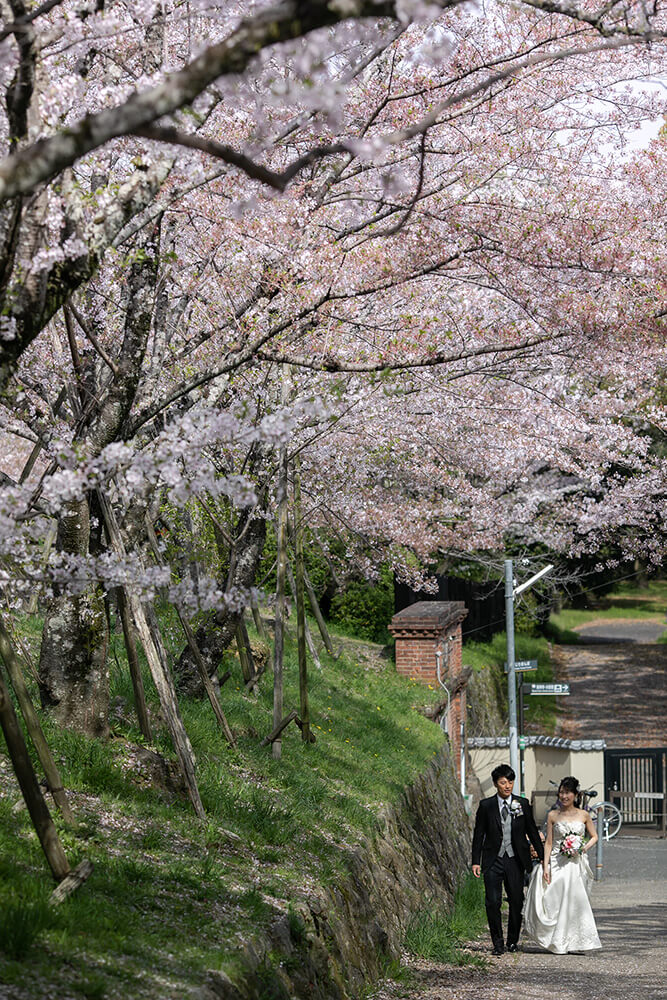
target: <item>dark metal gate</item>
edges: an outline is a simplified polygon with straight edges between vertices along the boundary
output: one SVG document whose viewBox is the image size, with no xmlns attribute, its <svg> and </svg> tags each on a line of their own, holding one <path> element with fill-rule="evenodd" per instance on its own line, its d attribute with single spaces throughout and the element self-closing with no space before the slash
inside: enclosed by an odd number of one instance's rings
<svg viewBox="0 0 667 1000">
<path fill-rule="evenodd" d="M 663 818 L 667 748 L 648 748 L 646 749 L 629 749 L 605 750 L 604 755 L 605 785 L 605 797 L 616 804 L 622 812 L 623 822 L 628 824 L 661 825 Z"/>
</svg>

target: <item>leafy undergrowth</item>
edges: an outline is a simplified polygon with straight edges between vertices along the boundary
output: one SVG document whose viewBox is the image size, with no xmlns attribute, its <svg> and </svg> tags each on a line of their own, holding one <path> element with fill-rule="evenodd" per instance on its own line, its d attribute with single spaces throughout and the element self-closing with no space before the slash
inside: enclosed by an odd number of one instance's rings
<svg viewBox="0 0 667 1000">
<path fill-rule="evenodd" d="M 284 732 L 280 762 L 258 744 L 272 727 L 271 673 L 262 678 L 258 697 L 244 692 L 238 664 L 229 661 L 234 674 L 222 690 L 222 704 L 239 743 L 234 751 L 227 745 L 207 702 L 181 700 L 182 715 L 197 758 L 197 777 L 208 820 L 199 823 L 186 800 L 169 801 L 125 765 L 127 741 L 143 742 L 132 718 L 131 688 L 117 635 L 113 676 L 114 738 L 106 742 L 91 740 L 45 723 L 46 736 L 59 764 L 79 824 L 68 830 L 56 819 L 71 867 L 86 857 L 95 865 L 90 879 L 58 909 L 45 908 L 44 899 L 51 887 L 45 861 L 25 810 L 13 808 L 20 799 L 7 757 L 0 753 L 0 980 L 12 998 L 125 998 L 182 999 L 201 983 L 206 968 L 229 970 L 237 947 L 274 914 L 319 885 L 334 882 L 341 872 L 339 844 L 355 843 L 373 827 L 381 804 L 392 801 L 442 747 L 442 732 L 414 709 L 437 695 L 396 675 L 392 663 L 358 664 L 345 652 L 337 662 L 323 655 L 323 670 L 310 670 L 311 719 L 317 743 L 306 745 L 293 724 Z M 293 650 L 287 645 L 285 711 L 298 706 L 298 675 Z M 155 749 L 172 757 L 166 734 L 160 728 Z M 158 706 L 146 677 L 150 711 L 158 720 Z"/>
</svg>

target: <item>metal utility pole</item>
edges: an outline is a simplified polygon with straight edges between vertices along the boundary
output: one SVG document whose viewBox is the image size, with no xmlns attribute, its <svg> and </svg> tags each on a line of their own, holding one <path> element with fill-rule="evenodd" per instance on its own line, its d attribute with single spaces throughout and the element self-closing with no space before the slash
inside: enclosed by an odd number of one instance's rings
<svg viewBox="0 0 667 1000">
<path fill-rule="evenodd" d="M 513 563 L 510 559 L 505 561 L 505 598 L 508 688 L 510 766 L 518 776 L 519 774 L 517 714 L 515 668 L 514 606 L 514 590 Z"/>
<path fill-rule="evenodd" d="M 517 717 L 515 641 L 514 628 L 514 599 L 522 592 L 530 587 L 539 579 L 554 569 L 551 563 L 518 587 L 514 586 L 513 563 L 512 559 L 507 559 L 504 564 L 505 568 L 505 598 L 507 649 L 508 697 L 509 715 L 509 739 L 510 765 L 519 779 L 519 793 L 522 794 L 523 776 L 520 771 L 519 762 L 518 728 Z"/>
</svg>

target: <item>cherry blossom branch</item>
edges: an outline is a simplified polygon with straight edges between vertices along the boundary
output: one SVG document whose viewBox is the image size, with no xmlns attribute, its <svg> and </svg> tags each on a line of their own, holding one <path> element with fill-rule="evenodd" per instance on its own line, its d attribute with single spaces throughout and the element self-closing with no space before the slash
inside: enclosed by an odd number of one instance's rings
<svg viewBox="0 0 667 1000">
<path fill-rule="evenodd" d="M 534 52 L 461 91 L 450 96 L 435 106 L 431 112 L 413 125 L 373 139 L 373 144 L 386 148 L 400 144 L 411 138 L 424 134 L 432 127 L 439 124 L 444 112 L 490 90 L 528 68 L 603 51 L 613 51 L 644 43 L 663 40 L 667 37 L 667 32 L 648 30 L 640 34 L 625 34 L 621 37 L 614 36 L 597 43 L 573 46 L 546 52 Z M 282 171 L 274 171 L 227 145 L 196 135 L 185 133 L 171 126 L 156 126 L 148 125 L 126 130 L 143 137 L 199 150 L 239 168 L 250 177 L 282 192 L 293 179 L 307 166 L 318 160 L 343 153 L 358 155 L 364 143 L 353 136 L 334 144 L 314 147 L 293 161 Z M 0 200 L 3 193 L 3 165 L 0 161 Z"/>
<path fill-rule="evenodd" d="M 66 311 L 69 311 L 73 315 L 82 331 L 106 365 L 110 368 L 113 374 L 117 377 L 119 373 L 118 367 L 101 345 L 84 318 L 73 303 L 70 301 L 66 307 Z"/>
<path fill-rule="evenodd" d="M 514 344 L 497 343 L 451 353 L 435 352 L 412 359 L 391 360 L 387 359 L 365 362 L 348 362 L 324 354 L 319 360 L 311 355 L 300 355 L 259 350 L 256 355 L 261 360 L 320 371 L 333 372 L 364 373 L 420 369 L 450 364 L 490 354 L 514 354 L 569 336 L 564 331 L 526 339 Z"/>
<path fill-rule="evenodd" d="M 15 12 L 15 20 L 7 25 L 0 32 L 0 43 L 8 37 L 13 34 L 18 35 L 23 32 L 25 32 L 34 21 L 50 12 L 54 8 L 62 4 L 65 0 L 46 0 L 46 2 L 32 12 L 28 13 L 24 11 L 17 15 Z"/>
<path fill-rule="evenodd" d="M 331 26 L 349 18 L 399 18 L 398 3 L 378 0 L 283 0 L 277 4 L 241 21 L 226 39 L 211 46 L 180 70 L 166 76 L 163 82 L 140 93 L 135 93 L 123 104 L 87 116 L 75 125 L 27 147 L 0 161 L 0 201 L 31 191 L 69 166 L 81 157 L 115 138 L 136 132 L 151 125 L 158 119 L 192 103 L 204 90 L 222 76 L 242 73 L 253 58 L 266 47 L 302 37 L 315 29 Z M 439 0 L 442 9 L 457 6 L 463 0 Z"/>
<path fill-rule="evenodd" d="M 148 126 L 132 131 L 135 135 L 152 140 L 198 150 L 223 161 L 242 170 L 247 176 L 281 192 L 285 191 L 290 181 L 306 167 L 322 159 L 342 153 L 351 152 L 347 144 L 337 143 L 315 147 L 295 160 L 285 170 L 277 172 L 266 167 L 230 146 L 199 135 L 186 133 L 172 126 Z"/>
</svg>

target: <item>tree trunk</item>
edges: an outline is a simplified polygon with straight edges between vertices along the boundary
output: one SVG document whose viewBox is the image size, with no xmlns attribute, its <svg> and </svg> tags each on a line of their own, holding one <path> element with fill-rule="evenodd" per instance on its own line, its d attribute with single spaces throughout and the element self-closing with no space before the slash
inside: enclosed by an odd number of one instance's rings
<svg viewBox="0 0 667 1000">
<path fill-rule="evenodd" d="M 140 664 L 138 656 L 134 625 L 130 616 L 123 588 L 117 588 L 117 595 L 118 607 L 121 618 L 125 645 L 133 688 L 135 701 L 135 707 L 140 728 L 143 736 L 151 744 L 153 739 Z"/>
<path fill-rule="evenodd" d="M 109 677 L 107 662 L 109 637 L 103 597 L 99 589 L 82 594 L 74 595 L 63 593 L 55 596 L 49 603 L 43 629 L 39 668 L 40 687 L 42 703 L 60 725 L 79 730 L 89 735 L 106 737 L 108 733 Z M 58 546 L 62 551 L 87 555 L 90 533 L 89 501 L 85 498 L 71 502 L 67 514 L 61 518 L 58 531 Z"/>
</svg>

